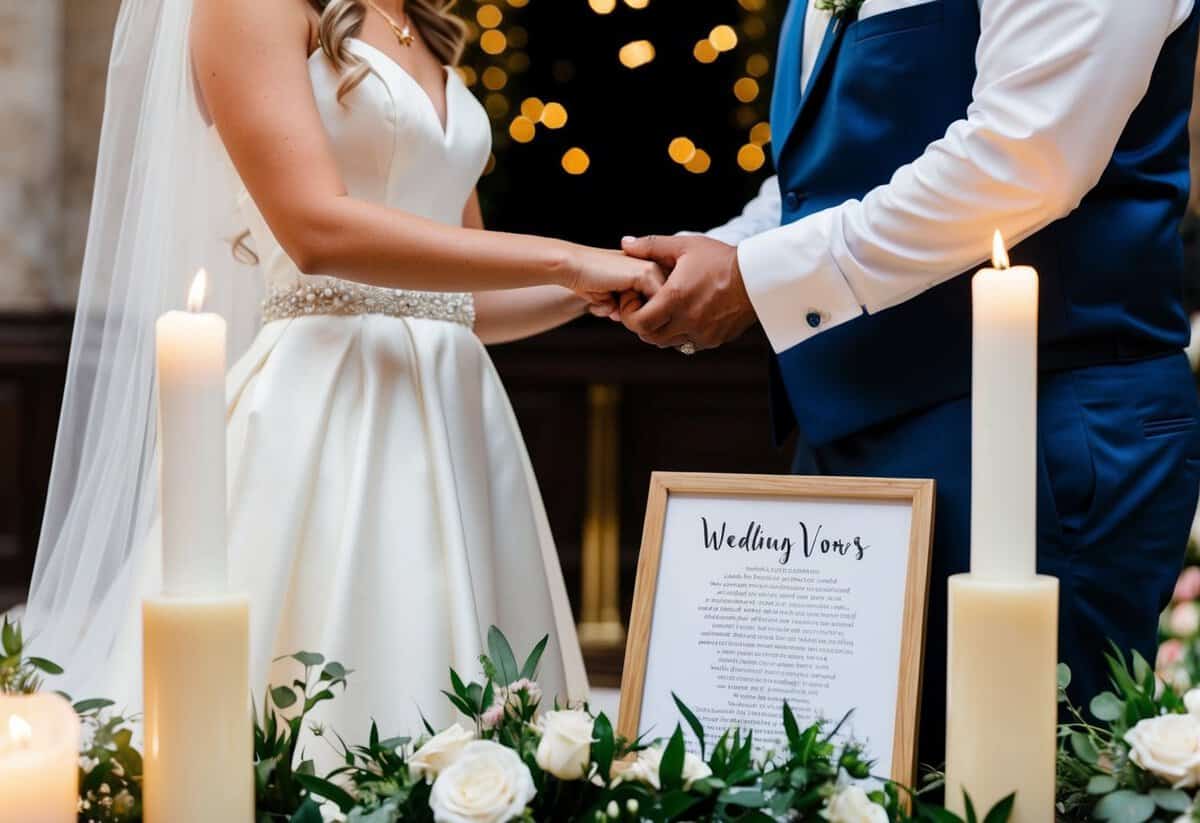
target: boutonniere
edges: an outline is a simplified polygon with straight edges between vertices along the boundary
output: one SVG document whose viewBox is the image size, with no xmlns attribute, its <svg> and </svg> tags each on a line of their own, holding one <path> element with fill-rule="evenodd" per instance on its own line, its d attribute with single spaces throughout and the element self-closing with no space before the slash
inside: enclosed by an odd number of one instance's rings
<svg viewBox="0 0 1200 823">
<path fill-rule="evenodd" d="M 858 12 L 865 0 L 815 0 L 815 5 L 818 10 L 829 11 L 835 20 L 852 20 L 857 17 Z"/>
</svg>

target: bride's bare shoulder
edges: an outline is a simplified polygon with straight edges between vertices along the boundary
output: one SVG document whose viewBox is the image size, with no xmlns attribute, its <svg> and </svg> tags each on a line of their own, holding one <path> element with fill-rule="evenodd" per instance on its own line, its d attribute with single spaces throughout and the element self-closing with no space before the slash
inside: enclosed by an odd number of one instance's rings
<svg viewBox="0 0 1200 823">
<path fill-rule="evenodd" d="M 281 38 L 305 47 L 306 54 L 315 43 L 319 16 L 316 4 L 319 0 L 257 0 L 248 3 L 243 0 L 195 0 L 192 30 L 192 51 L 197 54 L 219 52 L 233 46 L 266 38 L 277 41 Z"/>
</svg>

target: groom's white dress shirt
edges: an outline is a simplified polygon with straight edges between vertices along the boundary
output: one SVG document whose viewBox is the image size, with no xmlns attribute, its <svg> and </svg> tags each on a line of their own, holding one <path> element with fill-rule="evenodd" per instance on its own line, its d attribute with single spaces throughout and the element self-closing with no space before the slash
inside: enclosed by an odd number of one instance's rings
<svg viewBox="0 0 1200 823">
<path fill-rule="evenodd" d="M 738 246 L 738 259 L 750 298 L 774 350 L 779 353 L 842 322 L 898 304 L 987 260 L 995 228 L 1014 244 L 1073 211 L 1100 179 L 1128 119 L 1146 91 L 1163 42 L 1189 15 L 1195 0 L 980 0 L 981 34 L 976 51 L 977 77 L 969 110 L 913 162 L 898 169 L 890 182 L 864 196 L 781 227 L 781 192 L 777 178 L 769 178 L 741 215 L 708 235 Z M 830 18 L 808 1 L 803 52 L 803 79 L 806 84 Z M 930 0 L 865 0 L 859 19 L 919 4 Z M 806 320 L 815 311 L 822 320 L 815 329 Z"/>
</svg>

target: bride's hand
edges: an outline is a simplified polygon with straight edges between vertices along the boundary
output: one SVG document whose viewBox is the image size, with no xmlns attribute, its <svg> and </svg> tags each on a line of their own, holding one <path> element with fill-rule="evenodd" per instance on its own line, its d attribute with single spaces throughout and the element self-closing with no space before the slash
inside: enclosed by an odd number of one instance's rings
<svg viewBox="0 0 1200 823">
<path fill-rule="evenodd" d="M 579 246 L 571 261 L 571 277 L 569 287 L 595 307 L 615 307 L 620 295 L 635 293 L 648 300 L 656 294 L 667 278 L 663 269 L 656 263 L 626 256 L 623 252 L 597 249 Z"/>
</svg>

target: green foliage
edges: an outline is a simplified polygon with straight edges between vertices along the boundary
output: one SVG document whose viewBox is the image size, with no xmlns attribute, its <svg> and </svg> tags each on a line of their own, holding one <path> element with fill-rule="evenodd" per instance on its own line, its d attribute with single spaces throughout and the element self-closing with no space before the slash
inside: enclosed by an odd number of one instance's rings
<svg viewBox="0 0 1200 823">
<path fill-rule="evenodd" d="M 1175 822 L 1181 816 L 1192 817 L 1194 799 L 1187 793 L 1173 788 L 1132 761 L 1126 735 L 1142 721 L 1164 715 L 1187 712 L 1181 696 L 1159 683 L 1150 664 L 1136 651 L 1128 657 L 1114 644 L 1106 656 L 1111 688 L 1094 697 L 1088 705 L 1087 715 L 1067 698 L 1065 691 L 1070 682 L 1070 671 L 1060 666 L 1059 699 L 1072 719 L 1060 725 L 1057 775 L 1059 818 L 1064 821 L 1098 820 L 1113 823 Z"/>
<path fill-rule="evenodd" d="M 322 655 L 310 652 L 300 652 L 284 658 L 298 662 L 303 668 L 303 676 L 294 680 L 290 686 L 269 687 L 263 701 L 261 717 L 256 717 L 254 727 L 254 773 L 257 803 L 257 823 L 321 821 L 321 815 L 314 795 L 326 797 L 335 790 L 328 781 L 316 775 L 314 764 L 300 749 L 300 742 L 309 714 L 321 703 L 334 699 L 336 690 L 345 688 L 350 671 L 339 663 L 325 660 Z M 315 727 L 311 730 L 319 737 L 323 730 Z"/>
<path fill-rule="evenodd" d="M 43 658 L 29 656 L 25 654 L 25 644 L 20 624 L 12 622 L 5 616 L 0 627 L 0 694 L 32 694 L 41 690 L 45 675 L 53 676 L 62 674 L 62 669 L 54 663 Z"/>
<path fill-rule="evenodd" d="M 112 701 L 95 699 L 76 702 L 73 706 L 83 722 L 85 747 L 82 753 L 79 778 L 81 800 L 79 818 L 80 823 L 133 823 L 142 819 L 142 804 L 143 762 L 141 754 L 132 746 L 134 718 L 111 713 Z"/>
</svg>

